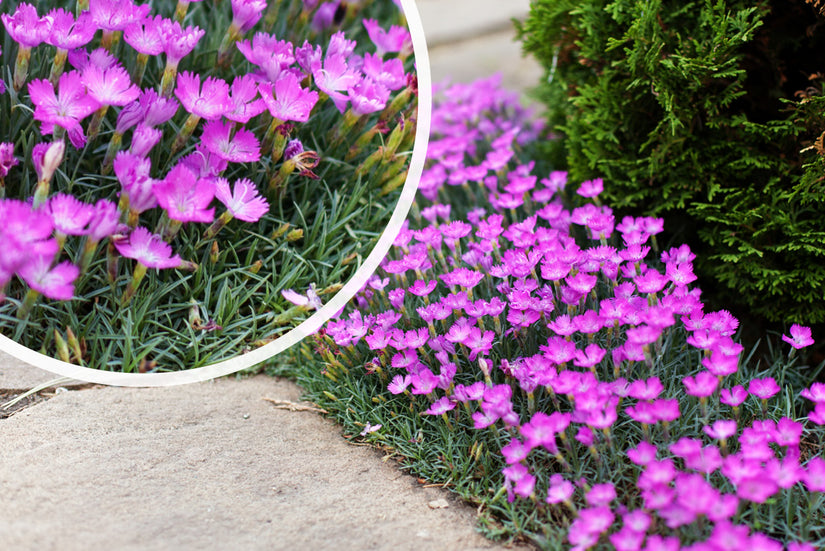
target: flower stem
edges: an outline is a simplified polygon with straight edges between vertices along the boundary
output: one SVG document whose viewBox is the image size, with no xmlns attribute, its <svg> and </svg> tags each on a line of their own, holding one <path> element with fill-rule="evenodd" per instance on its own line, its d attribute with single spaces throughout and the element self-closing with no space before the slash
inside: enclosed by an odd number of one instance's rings
<svg viewBox="0 0 825 551">
<path fill-rule="evenodd" d="M 147 271 L 147 267 L 138 262 L 133 273 L 132 279 L 129 283 L 121 298 L 121 307 L 128 305 L 135 293 L 140 283 Z"/>
</svg>

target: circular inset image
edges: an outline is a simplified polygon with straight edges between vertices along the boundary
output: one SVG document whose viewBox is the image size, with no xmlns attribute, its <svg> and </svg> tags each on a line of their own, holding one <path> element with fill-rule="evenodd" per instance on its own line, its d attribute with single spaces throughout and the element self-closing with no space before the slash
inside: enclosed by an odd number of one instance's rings
<svg viewBox="0 0 825 551">
<path fill-rule="evenodd" d="M 105 0 L 31 4 L 6 0 L 2 3 L 0 115 L 0 347 L 47 370 L 85 380 L 118 384 L 167 384 L 206 379 L 254 365 L 312 333 L 351 298 L 370 276 L 402 225 L 423 166 L 428 128 L 430 89 L 423 33 L 413 1 L 214 0 L 152 4 Z"/>
</svg>

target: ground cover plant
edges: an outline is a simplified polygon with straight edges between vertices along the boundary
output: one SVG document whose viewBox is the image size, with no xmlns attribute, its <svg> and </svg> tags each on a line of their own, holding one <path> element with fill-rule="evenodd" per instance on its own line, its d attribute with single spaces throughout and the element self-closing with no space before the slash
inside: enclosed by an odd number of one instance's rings
<svg viewBox="0 0 825 551">
<path fill-rule="evenodd" d="M 548 152 L 575 182 L 602 177 L 605 185 L 604 199 L 624 214 L 662 216 L 673 226 L 666 231 L 689 244 L 697 255 L 695 269 L 704 283 L 707 302 L 775 322 L 825 323 L 825 226 L 822 218 L 825 177 L 823 67 L 819 53 L 825 44 L 823 2 L 812 0 L 711 1 L 537 0 L 519 29 L 524 49 L 547 69 L 541 87 L 549 124 L 566 139 L 548 143 Z"/>
<path fill-rule="evenodd" d="M 659 241 L 668 221 L 651 217 L 614 218 L 611 207 L 601 202 L 603 180 L 576 181 L 535 161 L 535 147 L 548 133 L 491 80 L 441 89 L 434 109 L 427 163 L 410 223 L 400 233 L 388 258 L 351 304 L 320 333 L 302 343 L 303 357 L 275 370 L 296 377 L 311 398 L 342 422 L 352 437 L 375 443 L 417 475 L 456 491 L 477 506 L 484 531 L 494 537 L 526 540 L 543 549 L 694 550 L 811 550 L 825 547 L 823 429 L 825 422 L 825 385 L 815 381 L 823 366 L 807 366 L 804 350 L 814 342 L 809 328 L 792 323 L 767 358 L 758 358 L 736 341 L 739 321 L 725 310 L 707 310 L 693 274 L 694 255 L 688 246 Z"/>
<path fill-rule="evenodd" d="M 146 4 L 109 0 L 33 4 L 3 0 L 0 4 L 0 56 L 0 332 L 33 349 L 88 367 L 129 372 L 189 369 L 231 357 L 283 335 L 349 279 L 386 226 L 405 179 L 416 126 L 416 83 L 410 36 L 400 6 L 391 1 L 235 0 Z"/>
</svg>

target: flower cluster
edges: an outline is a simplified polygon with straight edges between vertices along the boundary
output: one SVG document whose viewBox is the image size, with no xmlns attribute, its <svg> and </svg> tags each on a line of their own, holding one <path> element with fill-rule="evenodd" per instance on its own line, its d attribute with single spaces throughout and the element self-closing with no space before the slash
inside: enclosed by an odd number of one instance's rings
<svg viewBox="0 0 825 551">
<path fill-rule="evenodd" d="M 78 294 L 72 283 L 94 263 L 98 244 L 107 239 L 105 264 L 110 283 L 118 282 L 119 258 L 135 259 L 135 269 L 119 303 L 129 304 L 147 268 L 196 270 L 198 265 L 176 254 L 213 239 L 234 218 L 251 225 L 278 211 L 279 217 L 252 231 L 271 232 L 289 218 L 284 206 L 289 178 L 319 179 L 315 170 L 325 155 L 350 158 L 375 151 L 374 137 L 398 127 L 399 141 L 411 142 L 415 127 L 407 122 L 416 91 L 407 58 L 411 52 L 409 32 L 403 27 L 381 25 L 366 12 L 358 24 L 367 38 L 360 43 L 333 27 L 341 21 L 323 16 L 340 2 L 268 3 L 261 0 L 235 0 L 220 7 L 181 1 L 173 14 L 154 13 L 152 6 L 127 0 L 90 0 L 78 3 L 74 12 L 58 6 L 43 14 L 27 2 L 18 3 L 0 17 L 17 50 L 13 80 L 1 89 L 13 110 L 17 129 L 33 119 L 37 132 L 22 144 L 14 136 L 0 147 L 0 190 L 26 202 L 4 204 L 1 231 L 5 237 L 22 225 L 28 229 L 0 251 L 0 289 L 16 300 L 28 290 L 8 288 L 15 273 L 26 286 L 50 298 L 66 300 Z M 304 21 L 303 31 L 288 39 L 273 33 L 286 20 Z M 98 190 L 71 191 L 79 179 L 97 177 L 108 182 Z M 209 35 L 197 22 L 230 21 L 223 37 Z M 379 146 L 382 159 L 407 162 Z M 314 151 L 304 146 L 309 137 L 316 146 L 327 143 L 326 151 Z M 25 320 L 32 307 L 21 303 L 17 316 Z M 320 31 L 330 39 L 321 44 L 309 42 Z M 26 181 L 31 166 L 37 174 L 37 183 Z M 86 162 L 78 179 L 76 163 Z M 68 235 L 72 251 L 63 250 Z M 203 223 L 207 229 L 188 229 Z"/>
<path fill-rule="evenodd" d="M 539 521 L 568 523 L 566 541 L 577 551 L 606 545 L 624 551 L 671 549 L 712 550 L 742 549 L 811 550 L 823 539 L 819 496 L 825 489 L 825 462 L 809 448 L 825 418 L 825 387 L 817 383 L 801 393 L 817 405 L 806 419 L 794 416 L 780 385 L 781 369 L 756 376 L 742 359 L 743 347 L 734 339 L 739 323 L 728 311 L 705 311 L 693 272 L 694 255 L 686 245 L 659 252 L 655 237 L 663 228 L 663 219 L 626 216 L 617 222 L 611 208 L 600 204 L 601 179 L 574 185 L 563 171 L 537 175 L 536 164 L 518 159 L 523 147 L 541 130 L 491 80 L 447 89 L 434 113 L 428 165 L 419 191 L 430 203 L 418 205 L 416 221 L 403 228 L 381 272 L 368 281 L 353 308 L 328 325 L 318 344 L 332 376 L 343 371 L 346 358 L 384 380 L 388 393 L 401 399 L 425 397 L 422 415 L 440 416 L 448 427 L 466 425 L 487 433 L 500 447 L 503 483 L 499 495 L 531 501 Z M 812 344 L 810 329 L 793 325 L 786 339 L 795 349 Z M 776 502 L 799 504 L 794 512 L 776 512 Z"/>
</svg>

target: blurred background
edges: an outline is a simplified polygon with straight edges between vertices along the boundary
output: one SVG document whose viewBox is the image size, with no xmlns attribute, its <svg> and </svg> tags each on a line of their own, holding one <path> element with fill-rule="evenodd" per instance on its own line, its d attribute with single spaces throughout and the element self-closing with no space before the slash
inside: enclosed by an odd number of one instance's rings
<svg viewBox="0 0 825 551">
<path fill-rule="evenodd" d="M 498 72 L 502 74 L 504 86 L 514 90 L 530 88 L 536 85 L 543 72 L 532 58 L 522 58 L 520 43 L 514 41 L 515 34 L 511 18 L 524 18 L 529 10 L 529 0 L 416 0 L 426 37 L 430 58 L 433 83 L 439 84 L 447 78 L 452 82 L 467 82 L 494 74 Z"/>
</svg>

